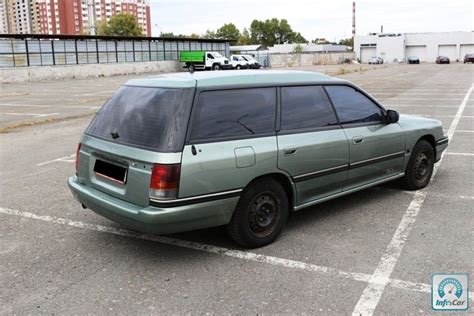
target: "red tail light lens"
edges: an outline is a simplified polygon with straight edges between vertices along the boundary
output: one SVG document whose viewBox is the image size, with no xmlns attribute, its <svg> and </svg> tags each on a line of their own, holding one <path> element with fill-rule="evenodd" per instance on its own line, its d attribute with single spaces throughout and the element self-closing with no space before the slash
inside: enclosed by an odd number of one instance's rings
<svg viewBox="0 0 474 316">
<path fill-rule="evenodd" d="M 150 183 L 150 188 L 149 192 L 150 198 L 167 199 L 177 198 L 178 194 L 181 166 L 180 164 L 154 164 L 153 166 Z"/>
<path fill-rule="evenodd" d="M 81 143 L 79 143 L 77 147 L 76 154 L 75 166 L 76 170 L 76 175 L 78 174 L 80 161 L 80 155 Z"/>
</svg>

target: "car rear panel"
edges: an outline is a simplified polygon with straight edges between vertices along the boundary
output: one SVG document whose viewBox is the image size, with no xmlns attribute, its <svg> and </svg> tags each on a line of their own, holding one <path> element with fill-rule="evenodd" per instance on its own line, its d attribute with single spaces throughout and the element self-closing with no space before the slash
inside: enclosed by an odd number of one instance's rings
<svg viewBox="0 0 474 316">
<path fill-rule="evenodd" d="M 181 153 L 161 153 L 143 149 L 118 144 L 87 135 L 85 135 L 81 142 L 81 148 L 79 152 L 78 179 L 81 183 L 131 203 L 142 206 L 149 206 L 149 187 L 152 167 L 154 163 L 169 164 L 181 162 Z"/>
</svg>

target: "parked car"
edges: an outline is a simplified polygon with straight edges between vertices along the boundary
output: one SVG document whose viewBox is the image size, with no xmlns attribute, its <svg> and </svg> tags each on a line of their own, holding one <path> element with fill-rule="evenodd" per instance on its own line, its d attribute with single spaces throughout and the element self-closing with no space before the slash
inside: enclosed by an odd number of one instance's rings
<svg viewBox="0 0 474 316">
<path fill-rule="evenodd" d="M 237 55 L 231 55 L 230 57 L 230 61 L 233 69 L 245 69 L 250 68 L 250 64 L 244 59 L 241 56 Z"/>
<path fill-rule="evenodd" d="M 436 60 L 436 63 L 439 64 L 450 64 L 450 59 L 448 57 L 444 56 L 438 56 Z"/>
<path fill-rule="evenodd" d="M 474 63 L 474 54 L 466 54 L 464 57 L 464 63 L 470 63 L 468 62 Z"/>
<path fill-rule="evenodd" d="M 420 62 L 419 58 L 415 56 L 408 56 L 407 59 L 407 63 L 410 64 L 419 64 Z"/>
<path fill-rule="evenodd" d="M 241 55 L 245 60 L 249 62 L 251 70 L 252 69 L 258 69 L 262 66 L 261 65 L 255 58 L 250 55 Z"/>
<path fill-rule="evenodd" d="M 384 60 L 380 57 L 371 57 L 368 62 L 370 64 L 383 64 Z"/>
<path fill-rule="evenodd" d="M 378 101 L 350 82 L 311 72 L 285 71 L 250 71 L 205 72 L 168 74 L 146 79 L 133 79 L 126 82 L 98 112 L 84 133 L 77 148 L 75 175 L 68 179 L 69 188 L 82 206 L 132 229 L 146 233 L 166 234 L 224 225 L 234 241 L 246 247 L 260 247 L 273 242 L 283 229 L 289 213 L 313 206 L 324 201 L 399 178 L 405 189 L 416 190 L 425 187 L 432 176 L 434 164 L 449 144 L 439 120 L 399 114 L 395 111 L 385 109 Z"/>
<path fill-rule="evenodd" d="M 189 69 L 192 73 L 195 70 L 212 70 L 231 69 L 232 66 L 228 59 L 220 54 L 219 52 L 195 51 L 180 51 L 179 58 L 180 62 L 186 63 L 184 67 Z"/>
</svg>

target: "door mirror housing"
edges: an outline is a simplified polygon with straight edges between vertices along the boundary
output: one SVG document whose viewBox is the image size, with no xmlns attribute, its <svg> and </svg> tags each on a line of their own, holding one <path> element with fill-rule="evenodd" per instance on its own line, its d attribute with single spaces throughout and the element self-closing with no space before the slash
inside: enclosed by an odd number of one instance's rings
<svg viewBox="0 0 474 316">
<path fill-rule="evenodd" d="M 387 123 L 391 124 L 392 123 L 397 123 L 399 120 L 399 113 L 397 111 L 393 110 L 387 110 L 386 115 L 386 119 Z"/>
</svg>

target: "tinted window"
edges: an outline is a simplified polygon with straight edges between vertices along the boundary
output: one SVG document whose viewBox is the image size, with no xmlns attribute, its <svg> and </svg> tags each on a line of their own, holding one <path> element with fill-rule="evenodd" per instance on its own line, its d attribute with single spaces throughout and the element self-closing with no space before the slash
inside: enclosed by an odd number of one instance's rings
<svg viewBox="0 0 474 316">
<path fill-rule="evenodd" d="M 274 130 L 274 122 L 276 102 L 276 92 L 275 88 L 261 88 L 257 89 L 228 90 L 205 92 L 201 93 L 195 115 L 191 136 L 192 140 L 226 137 L 250 136 L 256 134 L 271 132 Z"/>
<path fill-rule="evenodd" d="M 86 130 L 87 134 L 105 139 L 113 142 L 166 152 L 174 152 L 182 150 L 193 94 L 193 89 L 170 89 L 122 86 L 114 95 L 101 109 Z"/>
<path fill-rule="evenodd" d="M 343 124 L 370 122 L 375 122 L 382 121 L 382 112 L 380 108 L 365 96 L 353 88 L 346 86 L 327 86 L 326 89 L 333 103 L 340 121 Z"/>
<path fill-rule="evenodd" d="M 314 86 L 306 86 L 304 87 L 286 87 L 281 89 L 282 109 L 282 113 L 281 126 L 282 130 L 289 130 L 320 127 L 333 125 L 337 124 L 337 119 L 329 101 L 322 87 Z"/>
</svg>

